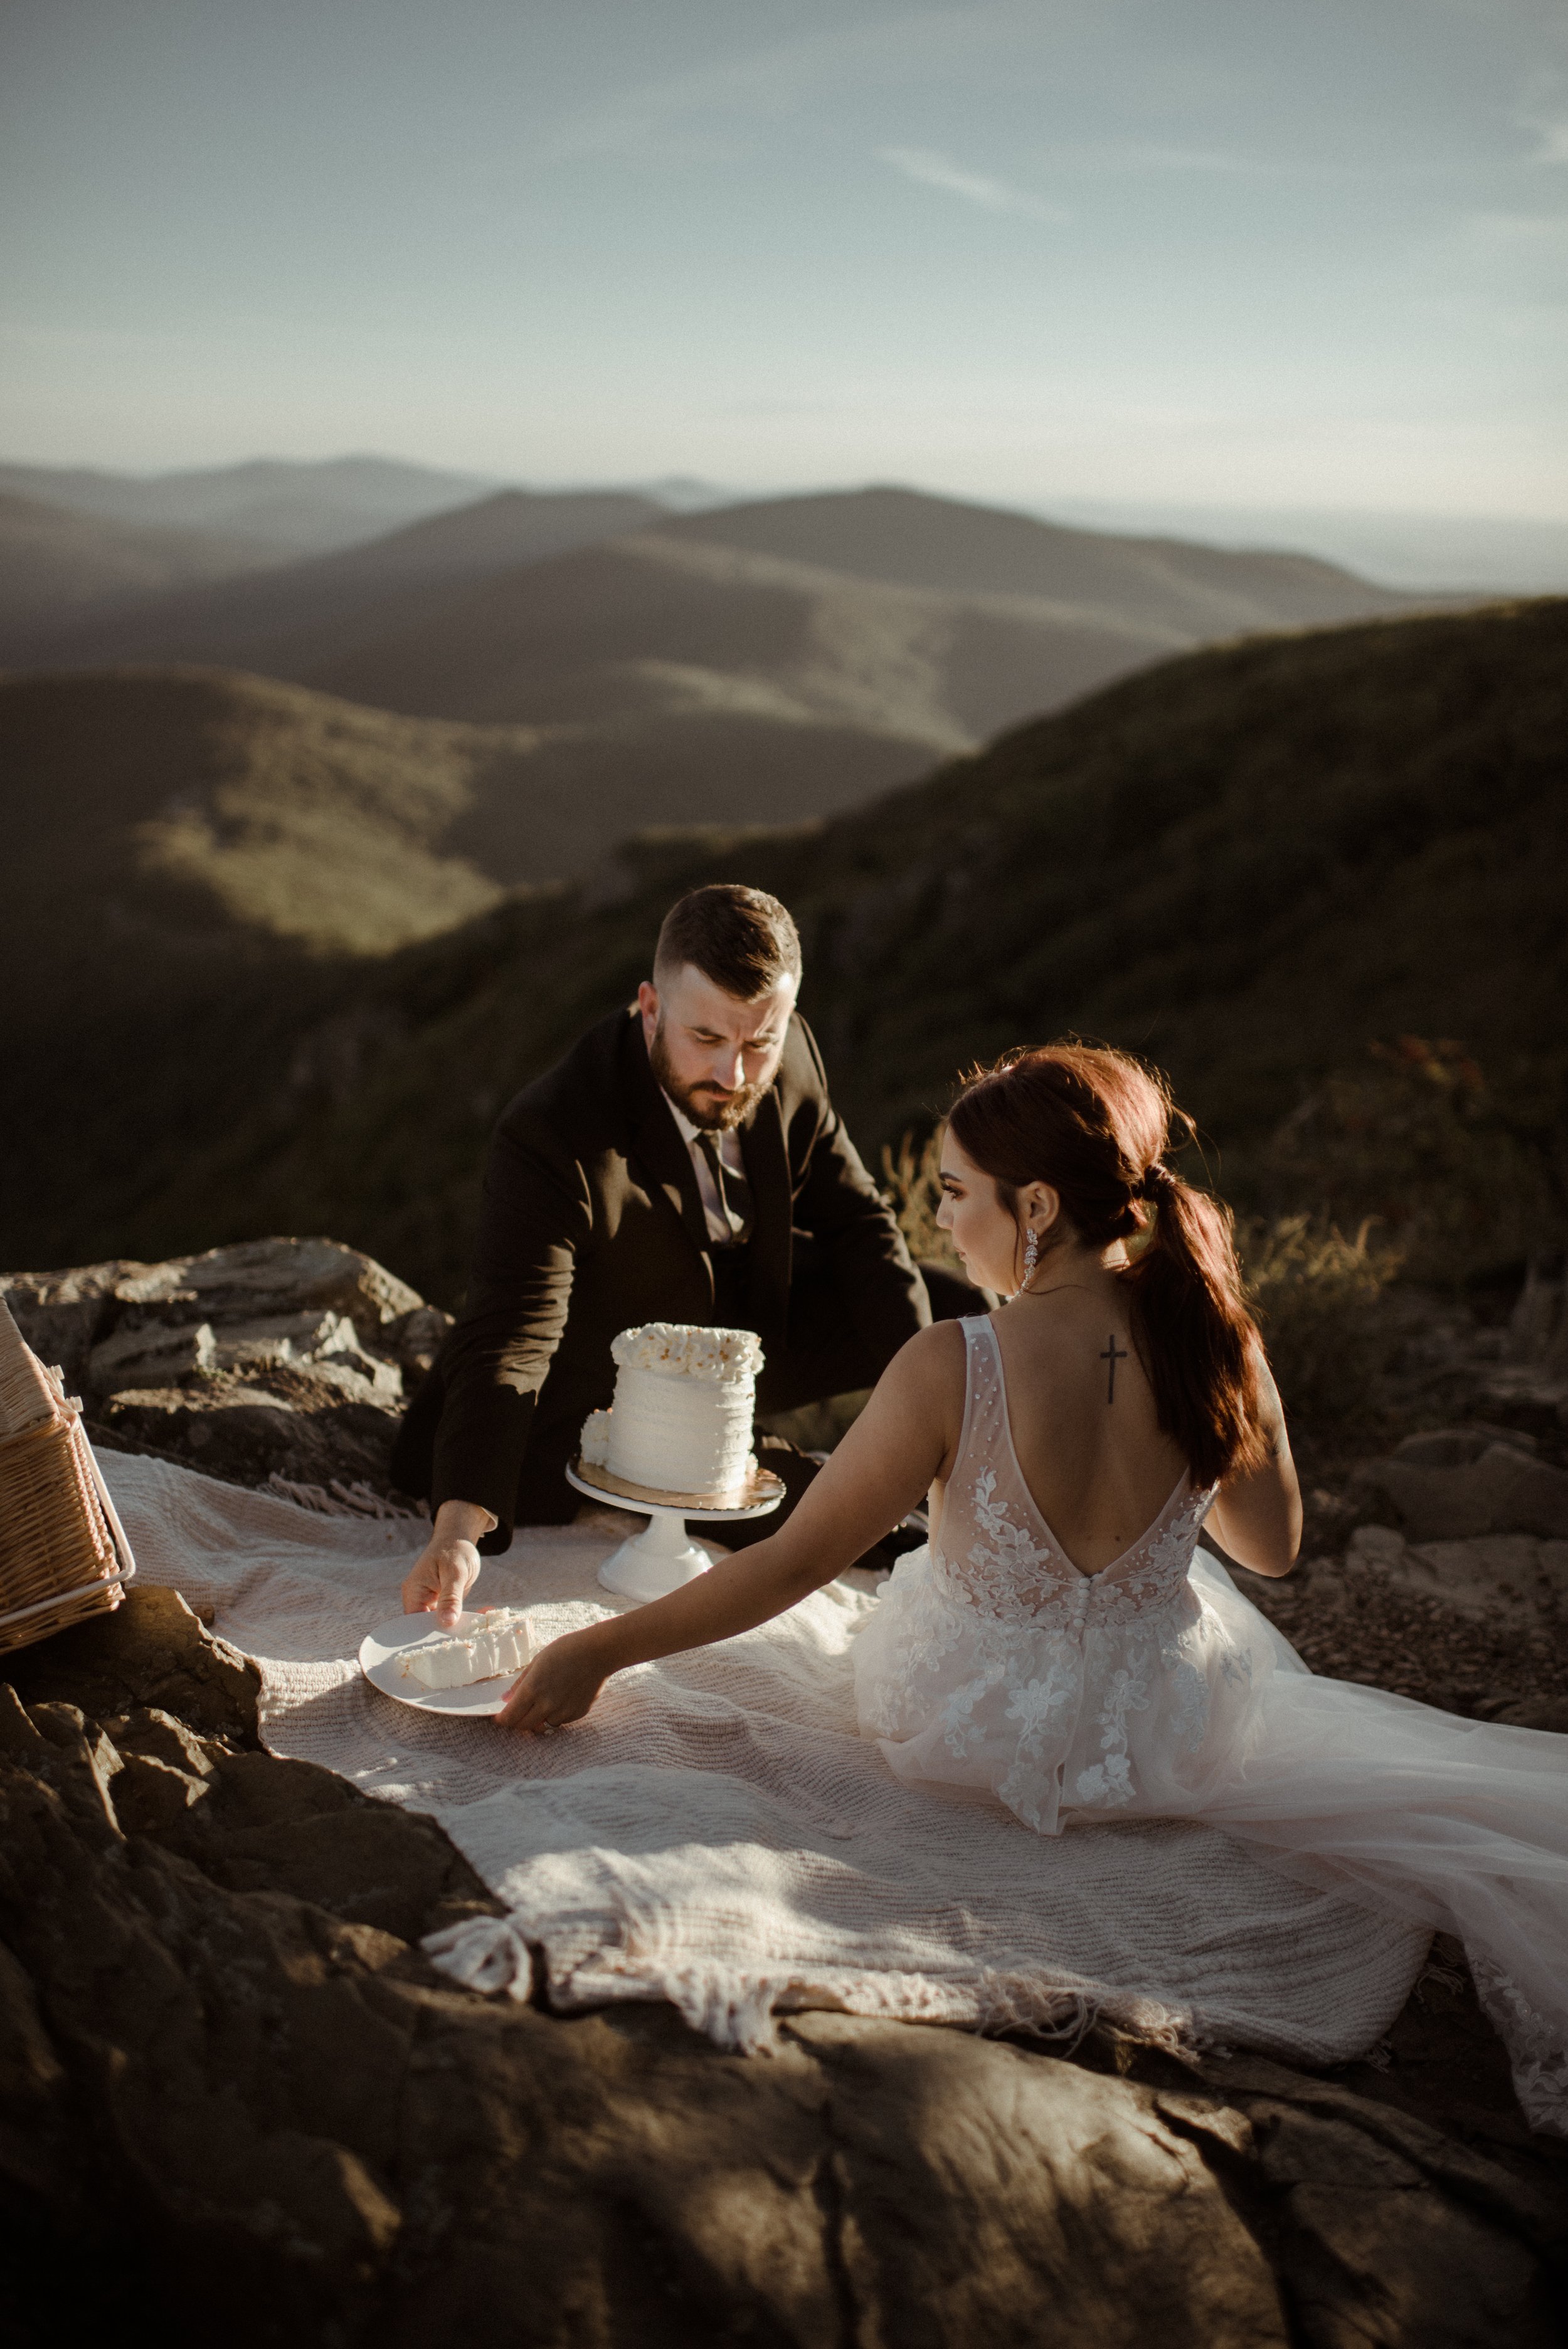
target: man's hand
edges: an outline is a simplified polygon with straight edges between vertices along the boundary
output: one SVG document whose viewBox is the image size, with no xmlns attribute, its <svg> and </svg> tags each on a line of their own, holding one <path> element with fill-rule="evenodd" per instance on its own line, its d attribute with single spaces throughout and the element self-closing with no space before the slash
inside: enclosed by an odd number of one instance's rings
<svg viewBox="0 0 1568 2349">
<path fill-rule="evenodd" d="M 457 1624 L 467 1594 L 480 1576 L 480 1561 L 476 1543 L 498 1523 L 494 1516 L 479 1505 L 449 1500 L 439 1506 L 428 1543 L 402 1586 L 404 1613 L 434 1612 L 438 1624 L 449 1630 Z"/>
</svg>

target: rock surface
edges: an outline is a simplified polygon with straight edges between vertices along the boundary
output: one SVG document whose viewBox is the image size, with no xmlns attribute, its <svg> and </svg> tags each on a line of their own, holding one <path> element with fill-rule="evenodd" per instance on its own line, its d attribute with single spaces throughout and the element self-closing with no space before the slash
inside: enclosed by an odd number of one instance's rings
<svg viewBox="0 0 1568 2349">
<path fill-rule="evenodd" d="M 1458 1540 L 1494 1532 L 1528 1534 L 1553 1540 L 1568 1539 L 1568 1473 L 1534 1457 L 1534 1447 L 1482 1428 L 1420 1433 L 1406 1439 L 1392 1458 L 1367 1463 L 1353 1480 L 1356 1494 L 1387 1498 L 1410 1540 Z"/>
<path fill-rule="evenodd" d="M 206 2344 L 216 2320 L 234 2344 L 522 2344 L 524 2349 L 691 2349 L 696 2343 L 908 2349 L 1050 2344 L 1533 2349 L 1563 2337 L 1568 2149 L 1529 2134 L 1455 1950 L 1443 1951 L 1376 2059 L 1319 2078 L 1240 2055 L 1190 2066 L 1099 2030 L 1074 2053 L 820 2013 L 790 2019 L 778 2059 L 723 2056 L 661 2006 L 568 2018 L 458 1991 L 421 1959 L 420 1937 L 495 1903 L 434 1824 L 260 1746 L 256 1673 L 168 1593 L 135 1588 L 120 1610 L 0 1660 L 0 2247 L 11 2292 L 6 2344 L 57 2343 L 64 2276 L 81 2322 Z M 394 1381 L 419 1370 L 448 1324 L 376 1264 L 330 1241 L 271 1241 L 154 1267 L 119 1263 L 0 1283 L 30 1340 L 85 1391 L 98 1441 L 162 1452 L 243 1484 L 289 1479 L 367 1500 L 385 1492 Z M 1323 1554 L 1286 1584 L 1248 1586 L 1315 1662 L 1500 1718 L 1568 1726 L 1568 1685 L 1552 1649 L 1562 1594 L 1549 1537 L 1509 1527 L 1424 1541 L 1397 1525 L 1387 1485 L 1350 1475 L 1313 1504 Z M 1464 1421 L 1473 1395 L 1447 1371 L 1437 1426 L 1384 1435 L 1380 1462 L 1463 1473 L 1499 1441 L 1535 1463 L 1556 1438 Z M 190 1364 L 157 1388 L 117 1383 L 158 1347 Z M 1525 1597 L 1472 1606 L 1504 1564 Z"/>
<path fill-rule="evenodd" d="M 392 1437 L 410 1383 L 428 1367 L 451 1319 L 366 1256 L 329 1240 L 281 1238 L 237 1245 L 155 1265 L 122 1260 L 57 1272 L 0 1278 L 0 1289 L 27 1342 L 83 1399 L 90 1434 L 110 1447 L 154 1453 L 242 1484 L 358 1485 L 384 1493 Z"/>
<path fill-rule="evenodd" d="M 0 2209 L 17 2342 L 57 2340 L 65 2250 L 77 2308 L 133 2298 L 139 2329 L 175 2344 L 211 2339 L 215 2308 L 232 2343 L 549 2344 L 552 2349 L 683 2349 L 700 2341 L 961 2349 L 975 2342 L 1246 2349 L 1287 2344 L 1540 2346 L 1558 2340 L 1568 2165 L 1517 2121 L 1500 2054 L 1458 1978 L 1427 1982 L 1394 2032 L 1387 2066 L 1322 2080 L 1243 2057 L 1188 2066 L 1099 2033 L 1075 2055 L 845 2016 L 797 2016 L 775 2060 L 725 2056 L 657 2006 L 568 2019 L 454 1990 L 412 1947 L 420 1935 L 494 1903 L 433 1824 L 258 1747 L 255 1674 L 169 1594 L 145 1590 L 119 1611 L 8 1658 L 0 1699 Z"/>
</svg>

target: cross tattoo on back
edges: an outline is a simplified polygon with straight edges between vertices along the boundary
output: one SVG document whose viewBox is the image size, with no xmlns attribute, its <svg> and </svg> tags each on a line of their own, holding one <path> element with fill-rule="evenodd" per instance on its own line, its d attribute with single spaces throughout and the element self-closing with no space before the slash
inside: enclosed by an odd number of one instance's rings
<svg viewBox="0 0 1568 2349">
<path fill-rule="evenodd" d="M 1109 1334 L 1107 1349 L 1101 1352 L 1099 1359 L 1107 1361 L 1109 1365 L 1108 1388 L 1108 1403 L 1114 1403 L 1115 1380 L 1118 1361 L 1128 1359 L 1128 1349 L 1119 1349 L 1114 1332 Z"/>
</svg>

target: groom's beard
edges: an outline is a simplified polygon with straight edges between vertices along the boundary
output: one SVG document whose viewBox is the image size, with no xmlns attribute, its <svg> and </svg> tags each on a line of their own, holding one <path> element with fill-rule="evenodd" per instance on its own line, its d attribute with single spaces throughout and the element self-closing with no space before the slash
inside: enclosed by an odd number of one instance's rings
<svg viewBox="0 0 1568 2349">
<path fill-rule="evenodd" d="M 672 1066 L 661 1022 L 649 1047 L 649 1064 L 657 1081 L 687 1118 L 701 1130 L 715 1132 L 731 1131 L 741 1123 L 769 1088 L 768 1084 L 743 1086 L 727 1092 L 707 1082 L 688 1087 L 677 1077 Z"/>
</svg>

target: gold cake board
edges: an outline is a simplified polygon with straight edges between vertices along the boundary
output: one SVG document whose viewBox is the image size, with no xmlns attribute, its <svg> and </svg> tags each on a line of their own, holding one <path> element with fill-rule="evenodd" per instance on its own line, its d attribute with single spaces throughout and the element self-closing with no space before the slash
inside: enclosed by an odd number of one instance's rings
<svg viewBox="0 0 1568 2349">
<path fill-rule="evenodd" d="M 670 1492 L 642 1486 L 580 1458 L 573 1464 L 575 1475 L 611 1499 L 623 1499 L 640 1508 L 658 1508 L 691 1512 L 710 1510 L 738 1513 L 770 1505 L 784 1497 L 787 1489 L 782 1479 L 772 1471 L 758 1467 L 745 1484 L 727 1492 Z"/>
</svg>

